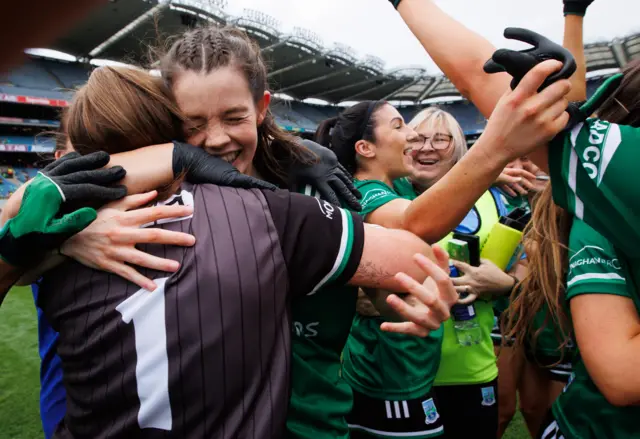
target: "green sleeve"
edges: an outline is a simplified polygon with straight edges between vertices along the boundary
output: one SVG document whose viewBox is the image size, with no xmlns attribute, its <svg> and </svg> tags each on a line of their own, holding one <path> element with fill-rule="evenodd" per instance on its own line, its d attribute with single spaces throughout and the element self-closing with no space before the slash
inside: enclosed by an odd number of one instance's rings
<svg viewBox="0 0 640 439">
<path fill-rule="evenodd" d="M 610 242 L 588 225 L 578 219 L 574 219 L 569 238 L 569 269 L 567 275 L 567 284 L 566 297 L 567 301 L 580 294 L 610 294 L 631 297 L 627 285 L 621 265 L 615 250 Z"/>
<path fill-rule="evenodd" d="M 397 194 L 404 198 L 412 200 L 416 198 L 417 194 L 410 180 L 406 177 L 404 177 L 393 181 L 393 188 Z"/>
<path fill-rule="evenodd" d="M 549 163 L 555 202 L 600 232 L 627 256 L 640 257 L 640 230 L 637 226 L 640 222 L 640 173 L 637 169 L 640 159 L 640 128 L 618 125 L 595 119 L 590 119 L 564 135 L 557 138 L 551 143 L 549 153 Z"/>
<path fill-rule="evenodd" d="M 356 180 L 355 185 L 362 195 L 361 203 L 362 207 L 361 215 L 365 217 L 380 207 L 393 200 L 402 198 L 386 184 L 384 182 L 376 180 L 368 180 L 360 181 Z"/>
</svg>

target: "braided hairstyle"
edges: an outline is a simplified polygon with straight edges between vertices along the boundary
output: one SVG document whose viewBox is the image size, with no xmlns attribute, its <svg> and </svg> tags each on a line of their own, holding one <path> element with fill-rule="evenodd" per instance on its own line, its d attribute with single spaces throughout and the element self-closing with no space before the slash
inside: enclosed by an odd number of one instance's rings
<svg viewBox="0 0 640 439">
<path fill-rule="evenodd" d="M 161 74 L 171 90 L 180 72 L 191 71 L 208 74 L 216 69 L 232 66 L 243 72 L 249 85 L 254 101 L 258 102 L 268 89 L 267 70 L 260 48 L 245 32 L 237 28 L 227 27 L 208 26 L 186 32 L 176 40 L 168 51 L 160 60 Z M 267 110 L 265 118 L 258 128 L 258 144 L 253 163 L 258 172 L 267 180 L 273 183 L 283 185 L 287 184 L 287 170 L 292 164 L 299 163 L 309 164 L 317 157 L 299 144 L 294 136 L 287 133 L 278 127 L 271 112 Z"/>
</svg>

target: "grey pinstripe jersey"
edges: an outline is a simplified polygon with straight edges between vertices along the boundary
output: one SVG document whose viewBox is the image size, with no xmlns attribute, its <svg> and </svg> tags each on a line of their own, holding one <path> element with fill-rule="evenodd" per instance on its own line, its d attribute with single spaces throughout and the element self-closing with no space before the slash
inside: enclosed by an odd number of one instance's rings
<svg viewBox="0 0 640 439">
<path fill-rule="evenodd" d="M 289 395 L 290 329 L 288 302 L 291 297 L 315 291 L 326 282 L 345 282 L 354 274 L 362 253 L 364 228 L 357 217 L 308 197 L 281 191 L 239 190 L 208 185 L 186 186 L 166 203 L 194 204 L 194 216 L 156 225 L 166 229 L 194 233 L 198 242 L 191 248 L 149 245 L 142 250 L 181 262 L 178 273 L 145 272 L 160 286 L 154 293 L 143 290 L 114 275 L 93 270 L 72 262 L 46 275 L 41 284 L 39 303 L 54 328 L 60 332 L 58 352 L 62 360 L 67 398 L 67 416 L 56 434 L 60 438 L 273 438 L 282 435 Z"/>
</svg>

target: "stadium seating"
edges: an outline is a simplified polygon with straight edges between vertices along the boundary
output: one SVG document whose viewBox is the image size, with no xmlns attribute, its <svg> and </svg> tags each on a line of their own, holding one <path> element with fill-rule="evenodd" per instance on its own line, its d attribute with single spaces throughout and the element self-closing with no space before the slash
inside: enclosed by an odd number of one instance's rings
<svg viewBox="0 0 640 439">
<path fill-rule="evenodd" d="M 74 89 L 82 85 L 87 81 L 90 71 L 87 66 L 79 63 L 64 63 L 43 59 L 41 60 L 37 60 L 37 63 L 59 82 L 64 89 Z"/>
<path fill-rule="evenodd" d="M 9 83 L 15 86 L 33 89 L 48 90 L 54 90 L 63 86 L 40 65 L 34 60 L 29 60 L 21 66 L 1 78 L 0 79 L 3 83 Z"/>
<path fill-rule="evenodd" d="M 44 59 L 31 58 L 21 66 L 6 75 L 0 77 L 0 84 L 7 86 L 11 86 L 34 90 L 54 91 L 72 89 L 86 82 L 90 72 L 89 68 L 85 65 L 80 63 L 67 63 Z"/>
</svg>

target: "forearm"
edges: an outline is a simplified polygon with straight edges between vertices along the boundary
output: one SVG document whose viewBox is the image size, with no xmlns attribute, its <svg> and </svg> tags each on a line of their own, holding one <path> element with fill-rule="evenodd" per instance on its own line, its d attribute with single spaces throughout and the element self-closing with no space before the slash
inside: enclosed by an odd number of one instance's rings
<svg viewBox="0 0 640 439">
<path fill-rule="evenodd" d="M 391 291 L 404 291 L 402 286 L 394 277 L 399 272 L 403 272 L 422 284 L 426 276 L 416 263 L 413 258 L 415 254 L 420 253 L 432 260 L 435 260 L 431 247 L 414 235 L 403 230 L 381 228 L 365 225 L 365 242 L 359 266 L 349 284 L 371 289 L 383 289 Z"/>
<path fill-rule="evenodd" d="M 0 305 L 2 304 L 8 292 L 11 288 L 18 280 L 22 274 L 23 270 L 8 264 L 0 259 Z"/>
<path fill-rule="evenodd" d="M 18 214 L 21 204 L 23 195 L 25 190 L 28 183 L 26 183 L 19 188 L 7 201 L 3 207 L 0 216 L 0 227 L 4 226 L 5 223 L 10 219 L 14 217 Z"/>
<path fill-rule="evenodd" d="M 142 148 L 132 151 L 112 155 L 108 166 L 122 166 L 127 172 L 125 177 L 123 183 L 127 188 L 129 194 L 135 194 L 150 191 L 171 183 L 174 179 L 172 164 L 173 164 L 173 144 L 167 143 L 168 144 L 156 145 Z"/>
<path fill-rule="evenodd" d="M 613 343 L 607 347 L 605 351 L 601 351 L 602 358 L 606 358 L 606 364 L 602 364 L 599 371 L 593 374 L 594 381 L 599 389 L 610 403 L 616 406 L 621 407 L 636 405 L 640 405 L 640 378 L 637 373 L 640 367 L 640 335 L 636 335 L 622 343 Z M 587 369 L 594 367 L 592 362 L 587 363 Z M 591 376 L 593 372 L 589 370 Z"/>
<path fill-rule="evenodd" d="M 483 68 L 486 61 L 490 59 L 496 49 L 489 41 L 467 28 L 444 12 L 431 0 L 402 0 L 398 8 L 399 13 L 407 25 L 437 65 L 456 87 L 462 95 L 472 101 L 485 117 L 489 117 L 498 101 L 510 84 L 510 76 L 505 73 L 489 75 L 484 73 Z"/>
<path fill-rule="evenodd" d="M 108 167 L 121 166 L 128 172 L 122 182 L 127 188 L 129 194 L 137 194 L 153 190 L 171 184 L 174 180 L 173 167 L 173 144 L 169 143 L 141 148 L 133 151 L 112 155 Z M 25 188 L 29 183 L 19 188 L 9 199 L 4 206 L 0 215 L 0 227 L 10 219 L 16 216 L 20 208 Z"/>
<path fill-rule="evenodd" d="M 587 71 L 586 64 L 586 60 L 584 51 L 583 28 L 584 17 L 576 15 L 566 15 L 564 21 L 564 37 L 563 46 L 571 52 L 575 59 L 577 65 L 577 69 L 570 79 L 573 88 L 567 97 L 570 101 L 582 101 L 587 99 L 586 76 Z"/>
<path fill-rule="evenodd" d="M 443 177 L 434 185 L 412 202 L 405 212 L 404 228 L 420 237 L 429 243 L 437 242 L 453 230 L 464 218 L 484 192 L 488 190 L 507 163 L 509 159 L 502 158 L 497 147 L 488 143 L 491 141 L 481 137 L 473 148 Z"/>
</svg>

